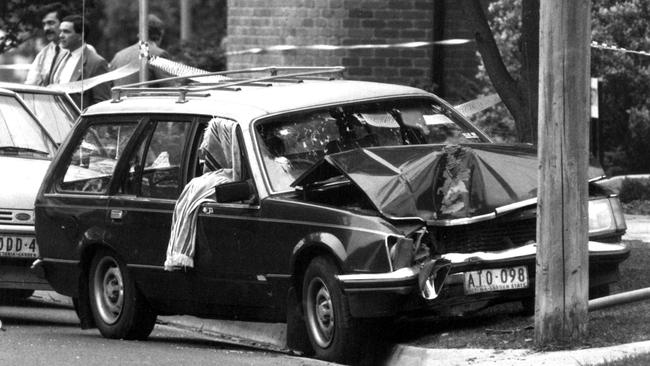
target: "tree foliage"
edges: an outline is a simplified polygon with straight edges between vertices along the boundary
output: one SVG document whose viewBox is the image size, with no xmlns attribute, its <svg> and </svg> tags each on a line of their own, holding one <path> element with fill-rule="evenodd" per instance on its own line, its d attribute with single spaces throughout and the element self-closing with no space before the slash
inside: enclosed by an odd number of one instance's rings
<svg viewBox="0 0 650 366">
<path fill-rule="evenodd" d="M 650 57 L 614 51 L 592 49 L 592 76 L 601 78 L 600 120 L 603 127 L 605 154 L 605 165 L 611 173 L 627 173 L 650 172 L 650 114 Z M 650 2 L 643 0 L 594 0 L 592 19 L 592 39 L 597 42 L 609 44 L 631 50 L 650 51 Z"/>
<path fill-rule="evenodd" d="M 39 15 L 39 10 L 47 1 L 13 0 L 5 0 L 0 2 L 0 28 L 4 33 L 5 41 L 0 43 L 0 54 L 10 49 L 17 47 L 28 38 L 31 37 L 40 26 L 41 19 Z"/>
<path fill-rule="evenodd" d="M 610 174 L 629 172 L 650 172 L 650 159 L 640 158 L 650 156 L 650 105 L 650 57 L 608 50 L 591 49 L 591 75 L 601 79 L 600 102 L 600 122 L 603 129 L 602 147 L 605 151 L 604 166 Z M 632 50 L 650 51 L 650 2 L 643 0 L 592 0 L 592 40 Z M 499 0 L 491 2 L 486 10 L 491 32 L 499 51 L 499 57 L 513 80 L 522 80 L 523 61 L 526 57 L 525 48 L 521 47 L 525 23 L 539 20 L 522 15 L 522 6 L 527 0 Z M 517 132 L 517 125 L 521 123 L 514 114 L 510 115 L 504 107 L 480 115 L 479 124 L 487 127 L 488 132 L 499 134 L 502 140 L 522 140 Z M 483 83 L 483 94 L 495 93 L 494 74 L 481 65 L 477 78 Z M 524 87 L 517 92 L 530 94 Z M 483 60 L 488 55 L 481 53 Z M 530 83 L 529 88 L 538 86 Z"/>
<path fill-rule="evenodd" d="M 96 48 L 109 62 L 117 51 L 138 41 L 139 2 L 131 0 L 113 0 L 109 1 L 93 0 L 0 0 L 0 29 L 6 32 L 6 42 L 0 42 L 0 54 L 10 49 L 17 48 L 23 43 L 36 37 L 42 37 L 41 23 L 43 7 L 54 2 L 60 2 L 69 13 L 84 14 L 90 28 L 86 41 Z M 221 47 L 221 41 L 226 34 L 227 0 L 192 0 L 191 13 L 193 38 L 182 43 L 179 38 L 180 28 L 180 12 L 178 0 L 158 0 L 149 2 L 149 12 L 161 18 L 166 26 L 165 35 L 161 46 L 167 49 L 172 58 L 190 65 L 212 71 L 223 70 L 225 66 L 225 57 Z"/>
<path fill-rule="evenodd" d="M 4 31 L 6 39 L 4 43 L 0 43 L 0 54 L 18 47 L 23 43 L 33 38 L 42 36 L 42 27 L 41 23 L 43 15 L 43 9 L 48 5 L 54 3 L 60 3 L 67 12 L 71 14 L 85 14 L 86 18 L 89 22 L 90 34 L 88 38 L 89 41 L 93 40 L 99 34 L 98 30 L 99 24 L 92 20 L 101 18 L 101 5 L 95 0 L 87 0 L 83 1 L 75 0 L 60 0 L 56 1 L 48 0 L 2 0 L 0 3 L 0 29 Z"/>
<path fill-rule="evenodd" d="M 516 122 L 513 128 L 518 141 L 534 143 L 537 141 L 537 107 L 539 56 L 539 0 L 521 0 L 519 8 L 518 35 L 516 44 L 509 50 L 519 49 L 518 66 L 516 70 L 510 70 L 499 48 L 499 42 L 504 40 L 496 37 L 489 24 L 488 17 L 481 0 L 461 0 L 462 7 L 471 22 L 478 50 L 482 57 L 482 62 L 494 88 L 499 94 Z M 506 2 L 499 9 L 513 15 L 517 12 L 511 3 Z M 507 19 L 511 22 L 516 22 L 512 16 Z M 489 3 L 492 8 L 494 3 Z"/>
</svg>

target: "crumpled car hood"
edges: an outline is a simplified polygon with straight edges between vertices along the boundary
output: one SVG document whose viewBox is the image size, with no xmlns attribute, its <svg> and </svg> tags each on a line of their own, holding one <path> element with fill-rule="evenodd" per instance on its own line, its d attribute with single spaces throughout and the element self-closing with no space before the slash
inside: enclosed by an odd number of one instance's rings
<svg viewBox="0 0 650 366">
<path fill-rule="evenodd" d="M 296 180 L 291 186 L 300 186 L 306 190 L 317 188 L 342 175 L 346 177 L 364 193 L 380 214 L 390 219 L 419 218 L 427 221 L 467 218 L 495 212 L 496 208 L 537 197 L 537 184 L 538 164 L 536 147 L 528 145 L 494 144 L 464 144 L 460 145 L 415 145 L 387 147 L 363 148 L 327 155 Z M 589 168 L 589 177 L 593 179 L 604 176 L 601 168 L 595 166 Z"/>
</svg>

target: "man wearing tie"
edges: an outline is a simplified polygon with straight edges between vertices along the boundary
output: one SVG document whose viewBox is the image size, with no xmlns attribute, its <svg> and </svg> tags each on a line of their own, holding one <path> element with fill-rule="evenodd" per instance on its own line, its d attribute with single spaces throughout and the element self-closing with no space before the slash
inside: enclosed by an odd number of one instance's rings
<svg viewBox="0 0 650 366">
<path fill-rule="evenodd" d="M 59 45 L 64 53 L 60 60 L 54 67 L 51 79 L 52 83 L 68 83 L 90 78 L 108 72 L 108 64 L 106 60 L 94 51 L 89 48 L 84 42 L 84 38 L 88 33 L 88 28 L 80 15 L 71 15 L 62 19 L 60 26 Z M 81 94 L 77 93 L 70 95 L 77 105 L 82 109 L 98 102 L 108 99 L 110 96 L 110 83 L 104 83 L 96 86 L 89 90 L 82 90 Z"/>
<path fill-rule="evenodd" d="M 43 10 L 42 24 L 46 40 L 49 42 L 45 47 L 41 49 L 35 58 L 30 68 L 25 81 L 25 84 L 47 86 L 50 82 L 50 71 L 62 55 L 58 44 L 59 40 L 59 27 L 61 21 L 66 15 L 60 3 L 56 3 L 46 6 Z"/>
</svg>

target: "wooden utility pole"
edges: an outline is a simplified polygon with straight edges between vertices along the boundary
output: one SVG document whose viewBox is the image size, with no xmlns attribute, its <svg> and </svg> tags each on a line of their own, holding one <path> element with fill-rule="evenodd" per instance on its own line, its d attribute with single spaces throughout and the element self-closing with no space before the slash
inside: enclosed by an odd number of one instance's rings
<svg viewBox="0 0 650 366">
<path fill-rule="evenodd" d="M 140 42 L 141 46 L 148 43 L 148 0 L 139 0 L 139 30 Z M 147 65 L 148 61 L 148 57 L 140 57 L 139 81 L 142 82 L 147 81 L 148 73 Z"/>
<path fill-rule="evenodd" d="M 588 166 L 590 58 L 590 18 L 591 0 L 540 0 L 540 27 L 539 110 L 538 129 L 540 166 L 539 177 L 537 240 L 535 338 L 537 344 L 541 346 L 554 343 L 583 339 L 587 333 L 588 273 Z"/>
</svg>

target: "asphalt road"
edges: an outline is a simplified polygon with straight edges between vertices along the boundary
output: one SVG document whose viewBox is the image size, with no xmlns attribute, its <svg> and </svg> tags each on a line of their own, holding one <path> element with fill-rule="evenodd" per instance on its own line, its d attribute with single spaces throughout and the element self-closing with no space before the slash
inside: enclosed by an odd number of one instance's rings
<svg viewBox="0 0 650 366">
<path fill-rule="evenodd" d="M 218 342 L 196 334 L 168 327 L 157 325 L 148 341 L 133 341 L 111 340 L 103 338 L 96 329 L 90 330 L 81 330 L 78 325 L 78 319 L 72 309 L 31 302 L 27 302 L 16 306 L 0 306 L 0 319 L 2 323 L 0 334 L 0 365 L 155 365 L 289 365 L 323 365 L 323 362 L 282 354 L 251 349 Z"/>
</svg>

